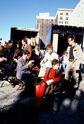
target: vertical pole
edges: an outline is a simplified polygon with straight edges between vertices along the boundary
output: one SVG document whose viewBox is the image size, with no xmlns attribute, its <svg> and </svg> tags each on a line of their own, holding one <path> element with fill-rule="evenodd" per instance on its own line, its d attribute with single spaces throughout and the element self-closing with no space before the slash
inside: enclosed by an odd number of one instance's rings
<svg viewBox="0 0 84 124">
<path fill-rule="evenodd" d="M 53 40 L 52 45 L 53 43 L 53 48 L 55 51 L 56 53 L 58 49 L 58 34 L 53 34 Z"/>
</svg>

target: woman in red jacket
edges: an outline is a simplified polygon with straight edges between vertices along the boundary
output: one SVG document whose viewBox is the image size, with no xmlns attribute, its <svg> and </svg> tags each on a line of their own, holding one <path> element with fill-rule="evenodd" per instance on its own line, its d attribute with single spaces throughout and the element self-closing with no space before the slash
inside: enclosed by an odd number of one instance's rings
<svg viewBox="0 0 84 124">
<path fill-rule="evenodd" d="M 41 100 L 44 94 L 45 96 L 48 92 L 50 88 L 50 86 L 52 83 L 55 84 L 59 82 L 62 78 L 62 71 L 60 67 L 60 63 L 57 59 L 53 59 L 55 60 L 52 60 L 52 68 L 47 69 L 45 74 L 44 77 L 44 81 L 38 86 L 37 84 L 38 91 L 36 88 L 36 97 L 37 101 L 36 99 L 37 107 L 39 105 L 40 107 L 40 104 Z M 45 90 L 45 87 L 47 89 L 48 88 L 48 90 Z M 48 86 L 48 84 L 49 85 L 49 89 Z"/>
<path fill-rule="evenodd" d="M 50 83 L 59 82 L 61 80 L 62 76 L 62 70 L 58 68 L 60 68 L 60 62 L 56 59 L 55 58 L 52 62 L 52 68 L 51 68 L 48 70 L 46 72 L 44 76 L 44 80 L 47 84 L 48 85 L 52 84 Z"/>
</svg>

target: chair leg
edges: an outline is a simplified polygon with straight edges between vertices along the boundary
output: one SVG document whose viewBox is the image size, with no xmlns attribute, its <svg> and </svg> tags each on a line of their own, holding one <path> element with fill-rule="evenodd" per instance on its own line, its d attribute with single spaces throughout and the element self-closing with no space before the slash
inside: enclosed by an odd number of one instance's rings
<svg viewBox="0 0 84 124">
<path fill-rule="evenodd" d="M 3 82 L 0 87 L 4 87 L 3 86 L 5 82 Z"/>
<path fill-rule="evenodd" d="M 11 84 L 12 83 L 8 81 L 9 85 L 13 88 L 15 87 Z"/>
<path fill-rule="evenodd" d="M 18 90 L 24 86 L 25 84 L 25 82 L 21 80 L 19 80 L 22 84 L 15 90 Z"/>
<path fill-rule="evenodd" d="M 18 90 L 21 88 L 25 85 L 25 82 L 21 80 L 15 78 L 14 82 L 19 82 L 17 84 L 20 84 L 19 87 L 16 90 Z M 13 88 L 15 87 L 12 84 L 10 79 L 8 79 L 9 84 Z M 21 83 L 21 84 L 20 83 Z"/>
</svg>

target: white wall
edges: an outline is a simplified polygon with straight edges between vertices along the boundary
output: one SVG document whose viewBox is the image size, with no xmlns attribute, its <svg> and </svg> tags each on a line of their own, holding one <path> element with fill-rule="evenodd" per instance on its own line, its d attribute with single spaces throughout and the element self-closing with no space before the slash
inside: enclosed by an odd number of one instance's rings
<svg viewBox="0 0 84 124">
<path fill-rule="evenodd" d="M 79 2 L 72 13 L 71 12 L 70 19 L 70 25 L 74 26 L 83 27 L 84 27 L 84 0 L 80 0 Z"/>
</svg>

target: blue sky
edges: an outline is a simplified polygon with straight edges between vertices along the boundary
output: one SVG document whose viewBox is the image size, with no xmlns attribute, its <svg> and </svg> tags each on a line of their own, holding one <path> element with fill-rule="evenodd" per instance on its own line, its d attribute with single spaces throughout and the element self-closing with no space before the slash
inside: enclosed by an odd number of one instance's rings
<svg viewBox="0 0 84 124">
<path fill-rule="evenodd" d="M 75 7 L 79 1 L 80 0 L 0 0 L 0 38 L 4 39 L 2 40 L 8 41 L 10 38 L 10 31 L 11 27 L 29 28 L 31 28 L 35 29 L 36 23 L 36 17 L 37 15 L 38 17 L 39 13 L 49 12 L 50 14 L 50 16 L 55 16 L 58 8 L 64 8 L 71 9 L 75 8 Z"/>
</svg>

